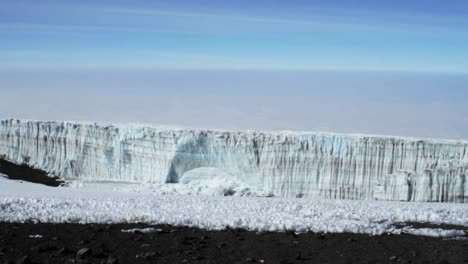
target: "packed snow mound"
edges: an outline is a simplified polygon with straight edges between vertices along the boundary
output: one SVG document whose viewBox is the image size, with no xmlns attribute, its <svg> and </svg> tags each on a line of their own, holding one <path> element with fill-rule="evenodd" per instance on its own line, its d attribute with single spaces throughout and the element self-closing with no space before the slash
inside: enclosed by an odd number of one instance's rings
<svg viewBox="0 0 468 264">
<path fill-rule="evenodd" d="M 303 198 L 303 199 L 275 197 L 271 198 L 253 197 L 170 195 L 157 195 L 151 192 L 136 192 L 114 189 L 111 184 L 104 184 L 98 187 L 80 188 L 52 187 L 0 178 L 0 221 L 9 222 L 87 223 L 136 223 L 181 225 L 214 230 L 229 228 L 241 228 L 260 231 L 335 232 L 347 232 L 377 235 L 386 233 L 395 234 L 408 233 L 412 234 L 439 237 L 457 237 L 466 238 L 468 212 L 466 204 L 446 204 L 368 201 L 332 200 Z M 430 223 L 434 228 L 418 228 L 401 224 L 401 223 Z"/>
<path fill-rule="evenodd" d="M 273 196 L 373 200 L 448 202 L 468 202 L 468 142 L 464 141 L 389 137 L 390 136 L 342 135 L 329 133 L 230 131 L 207 130 L 136 125 L 104 125 L 92 123 L 3 120 L 0 124 L 0 156 L 19 164 L 24 163 L 68 180 L 89 181 L 108 181 L 165 185 L 170 189 L 177 185 L 198 191 L 224 195 L 231 192 L 231 184 L 239 195 L 243 193 Z M 217 184 L 225 187 L 213 188 Z"/>
</svg>

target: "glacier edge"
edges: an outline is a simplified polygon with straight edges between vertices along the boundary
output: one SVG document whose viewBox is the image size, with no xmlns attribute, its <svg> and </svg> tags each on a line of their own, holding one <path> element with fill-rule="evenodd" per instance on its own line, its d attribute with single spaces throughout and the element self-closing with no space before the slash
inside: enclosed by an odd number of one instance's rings
<svg viewBox="0 0 468 264">
<path fill-rule="evenodd" d="M 252 186 L 262 188 L 270 195 L 289 197 L 315 197 L 319 198 L 435 202 L 468 202 L 468 181 L 466 177 L 468 170 L 468 142 L 460 140 L 446 140 L 406 138 L 383 136 L 333 134 L 329 133 L 230 131 L 175 128 L 160 126 L 103 125 L 95 123 L 41 121 L 25 121 L 10 119 L 0 121 L 0 155 L 10 161 L 20 164 L 24 163 L 46 171 L 51 174 L 68 179 L 99 181 L 117 181 L 160 184 L 181 182 L 185 175 L 199 175 L 194 172 L 210 170 Z"/>
</svg>

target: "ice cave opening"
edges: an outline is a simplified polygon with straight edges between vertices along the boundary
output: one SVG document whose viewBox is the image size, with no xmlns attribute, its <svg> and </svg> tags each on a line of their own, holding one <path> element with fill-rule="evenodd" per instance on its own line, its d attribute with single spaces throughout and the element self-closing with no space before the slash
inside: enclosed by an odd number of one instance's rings
<svg viewBox="0 0 468 264">
<path fill-rule="evenodd" d="M 186 171 L 180 178 L 179 183 L 185 184 L 189 184 L 195 182 L 205 182 L 203 181 L 209 182 L 214 179 L 227 181 L 236 179 L 236 176 L 229 173 L 221 169 L 214 167 L 199 167 L 194 169 Z"/>
</svg>

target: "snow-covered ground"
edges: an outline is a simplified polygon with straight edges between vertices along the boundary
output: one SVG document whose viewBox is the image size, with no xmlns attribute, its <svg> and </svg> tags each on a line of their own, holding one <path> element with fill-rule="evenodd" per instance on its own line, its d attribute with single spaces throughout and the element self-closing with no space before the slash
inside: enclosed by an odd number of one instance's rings
<svg viewBox="0 0 468 264">
<path fill-rule="evenodd" d="M 163 224 L 180 225 L 212 229 L 222 229 L 228 227 L 264 231 L 281 231 L 288 230 L 301 232 L 308 231 L 366 233 L 375 235 L 386 233 L 399 234 L 403 232 L 419 235 L 447 237 L 457 237 L 466 235 L 464 230 L 468 230 L 468 204 L 447 204 L 369 201 L 281 198 L 187 195 L 164 195 L 139 188 L 127 188 L 123 185 L 109 183 L 84 185 L 80 188 L 72 187 L 63 187 L 55 188 L 31 183 L 9 180 L 0 176 L 0 221 L 15 222 L 36 221 L 57 223 L 61 222 L 80 223 L 130 223 L 139 222 L 151 224 Z M 451 230 L 435 228 L 418 229 L 398 224 L 412 222 L 459 225 L 459 230 Z"/>
</svg>

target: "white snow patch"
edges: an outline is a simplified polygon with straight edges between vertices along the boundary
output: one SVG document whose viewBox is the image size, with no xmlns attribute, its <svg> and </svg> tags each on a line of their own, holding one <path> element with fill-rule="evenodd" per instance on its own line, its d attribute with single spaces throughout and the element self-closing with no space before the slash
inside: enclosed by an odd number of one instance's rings
<svg viewBox="0 0 468 264">
<path fill-rule="evenodd" d="M 437 228 L 418 228 L 404 227 L 401 231 L 408 234 L 435 237 L 460 237 L 465 236 L 465 232 L 462 230 L 449 230 Z"/>
<path fill-rule="evenodd" d="M 150 228 L 136 228 L 132 229 L 122 229 L 121 232 L 128 233 L 144 233 L 146 234 L 160 232 L 162 231 L 162 229 Z"/>
<path fill-rule="evenodd" d="M 35 235 L 29 235 L 29 238 L 36 239 L 44 238 L 42 237 L 44 236 L 37 234 Z"/>
</svg>

